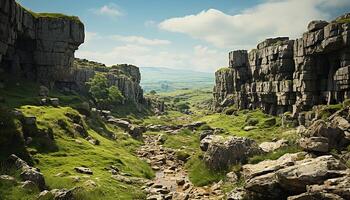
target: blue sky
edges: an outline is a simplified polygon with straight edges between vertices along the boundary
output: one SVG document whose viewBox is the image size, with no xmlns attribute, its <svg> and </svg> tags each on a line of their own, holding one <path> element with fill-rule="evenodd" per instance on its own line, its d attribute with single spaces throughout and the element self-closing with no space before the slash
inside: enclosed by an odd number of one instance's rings
<svg viewBox="0 0 350 200">
<path fill-rule="evenodd" d="M 109 65 L 121 63 L 135 64 L 140 67 L 163 67 L 213 72 L 218 68 L 227 65 L 227 55 L 230 50 L 255 48 L 256 43 L 268 37 L 287 36 L 293 38 L 300 37 L 305 30 L 308 22 L 314 19 L 320 19 L 329 20 L 350 10 L 350 0 L 213 0 L 49 0 L 17 0 L 24 6 L 36 12 L 57 12 L 79 16 L 85 25 L 86 33 L 86 40 L 76 53 L 77 57 L 85 58 L 101 62 Z"/>
</svg>

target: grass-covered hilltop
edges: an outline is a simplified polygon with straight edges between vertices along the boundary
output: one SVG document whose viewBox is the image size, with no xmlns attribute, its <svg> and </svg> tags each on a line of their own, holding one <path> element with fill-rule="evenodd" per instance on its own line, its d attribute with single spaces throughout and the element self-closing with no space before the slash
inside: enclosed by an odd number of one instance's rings
<svg viewBox="0 0 350 200">
<path fill-rule="evenodd" d="M 332 22 L 318 21 L 311 22 L 303 39 L 293 40 L 286 38 L 268 39 L 249 53 L 243 50 L 230 53 L 230 66 L 221 68 L 216 72 L 214 91 L 205 73 L 193 75 L 188 71 L 175 70 L 168 75 L 172 77 L 171 88 L 162 88 L 153 77 L 163 77 L 166 72 L 155 73 L 156 68 L 148 69 L 151 76 L 144 82 L 147 88 L 145 93 L 141 85 L 143 76 L 137 66 L 126 64 L 117 64 L 110 66 L 97 62 L 75 58 L 74 51 L 85 41 L 84 25 L 78 18 L 61 14 L 37 13 L 25 9 L 13 0 L 1 0 L 0 5 L 0 34 L 0 52 L 0 200 L 83 200 L 110 199 L 185 200 L 189 199 L 274 200 L 350 200 L 350 107 L 349 92 L 350 30 L 349 13 Z M 188 73 L 183 80 L 175 81 L 184 72 Z"/>
</svg>

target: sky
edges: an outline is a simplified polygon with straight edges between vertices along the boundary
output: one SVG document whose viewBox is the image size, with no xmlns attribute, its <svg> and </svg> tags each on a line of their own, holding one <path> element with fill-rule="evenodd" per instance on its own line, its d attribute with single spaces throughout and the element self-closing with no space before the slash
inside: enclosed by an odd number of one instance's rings
<svg viewBox="0 0 350 200">
<path fill-rule="evenodd" d="M 267 38 L 282 36 L 287 36 L 293 39 L 300 37 L 306 30 L 307 24 L 312 20 L 320 19 L 329 21 L 340 15 L 350 11 L 350 0 L 49 0 L 18 0 L 23 6 L 36 12 L 56 12 L 78 16 L 85 25 L 85 43 L 76 51 L 75 56 L 104 63 L 108 65 L 125 63 L 135 65 L 139 67 L 160 67 L 208 72 L 213 72 L 217 69 L 228 65 L 228 52 L 234 50 L 255 48 L 257 44 Z"/>
</svg>

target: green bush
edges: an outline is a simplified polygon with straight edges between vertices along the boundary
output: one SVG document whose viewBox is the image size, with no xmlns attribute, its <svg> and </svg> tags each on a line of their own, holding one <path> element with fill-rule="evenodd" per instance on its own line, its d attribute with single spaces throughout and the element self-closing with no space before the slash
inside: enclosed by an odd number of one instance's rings
<svg viewBox="0 0 350 200">
<path fill-rule="evenodd" d="M 113 86 L 109 87 L 108 85 L 108 81 L 106 77 L 106 76 L 101 73 L 97 73 L 94 77 L 90 79 L 90 81 L 86 83 L 89 87 L 89 92 L 94 100 L 97 104 L 99 107 L 104 108 L 111 107 L 111 105 L 115 104 L 119 104 L 123 102 L 124 101 L 124 97 L 120 91 L 116 86 Z"/>
<path fill-rule="evenodd" d="M 179 102 L 175 104 L 176 109 L 179 111 L 184 111 L 185 110 L 190 109 L 190 105 L 189 107 L 188 102 Z"/>
</svg>

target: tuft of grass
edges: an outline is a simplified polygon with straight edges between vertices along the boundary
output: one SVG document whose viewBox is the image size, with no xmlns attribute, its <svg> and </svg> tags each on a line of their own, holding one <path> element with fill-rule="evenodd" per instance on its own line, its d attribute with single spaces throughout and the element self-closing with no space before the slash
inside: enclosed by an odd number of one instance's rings
<svg viewBox="0 0 350 200">
<path fill-rule="evenodd" d="M 210 170 L 205 164 L 199 157 L 201 155 L 197 155 L 192 157 L 191 158 L 188 162 L 187 162 L 185 167 L 188 169 L 189 173 L 189 178 L 192 183 L 196 186 L 205 186 L 215 182 L 217 182 L 224 179 L 226 175 L 227 171 L 224 171 Z"/>
</svg>

